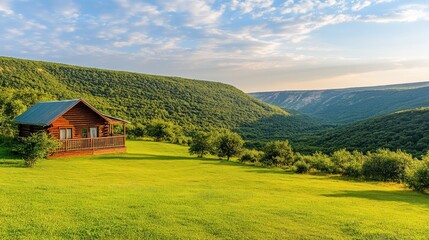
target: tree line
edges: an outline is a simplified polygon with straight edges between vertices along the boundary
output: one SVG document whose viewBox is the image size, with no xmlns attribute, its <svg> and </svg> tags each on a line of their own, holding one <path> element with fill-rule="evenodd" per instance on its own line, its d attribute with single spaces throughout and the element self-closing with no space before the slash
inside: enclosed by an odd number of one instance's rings
<svg viewBox="0 0 429 240">
<path fill-rule="evenodd" d="M 210 154 L 230 160 L 234 157 L 241 163 L 251 163 L 256 165 L 278 167 L 301 174 L 308 173 L 317 173 L 334 174 L 366 180 L 369 180 L 404 183 L 412 189 L 418 191 L 424 191 L 429 190 L 429 152 L 420 158 L 416 158 L 412 155 L 401 150 L 392 151 L 388 149 L 380 148 L 374 151 L 369 151 L 365 153 L 358 151 L 349 151 L 345 149 L 341 149 L 328 154 L 317 151 L 311 154 L 306 155 L 294 151 L 289 141 L 271 141 L 265 144 L 261 150 L 249 149 L 244 148 L 244 141 L 239 134 L 223 129 L 208 131 L 194 131 L 188 136 L 186 141 L 189 146 L 189 153 L 200 158 Z M 175 133 L 166 129 L 175 129 L 164 122 L 157 120 L 148 126 L 148 134 L 158 140 L 167 140 L 169 139 L 158 135 L 171 136 L 165 132 Z M 156 132 L 152 129 L 158 129 Z"/>
</svg>

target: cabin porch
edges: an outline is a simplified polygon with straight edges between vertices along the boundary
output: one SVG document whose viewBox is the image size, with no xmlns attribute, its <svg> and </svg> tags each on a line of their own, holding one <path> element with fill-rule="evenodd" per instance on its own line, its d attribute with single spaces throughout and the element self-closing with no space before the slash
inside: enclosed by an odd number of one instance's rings
<svg viewBox="0 0 429 240">
<path fill-rule="evenodd" d="M 87 155 L 92 155 L 105 153 L 126 152 L 125 140 L 126 142 L 126 135 L 114 135 L 114 136 L 91 138 L 65 139 L 59 140 L 61 143 L 61 145 L 51 157 L 52 158 L 68 156 Z"/>
</svg>

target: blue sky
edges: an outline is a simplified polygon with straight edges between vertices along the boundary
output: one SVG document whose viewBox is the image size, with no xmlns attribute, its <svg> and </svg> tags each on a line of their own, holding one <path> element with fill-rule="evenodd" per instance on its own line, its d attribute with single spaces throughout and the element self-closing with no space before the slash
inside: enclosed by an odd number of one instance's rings
<svg viewBox="0 0 429 240">
<path fill-rule="evenodd" d="M 168 0 L 164 1 L 98 0 L 64 0 L 58 1 L 0 0 L 0 55 L 58 62 L 86 66 L 218 81 L 231 84 L 247 92 L 276 90 L 336 88 L 422 81 L 429 81 L 429 0 L 219 0 Z"/>
</svg>

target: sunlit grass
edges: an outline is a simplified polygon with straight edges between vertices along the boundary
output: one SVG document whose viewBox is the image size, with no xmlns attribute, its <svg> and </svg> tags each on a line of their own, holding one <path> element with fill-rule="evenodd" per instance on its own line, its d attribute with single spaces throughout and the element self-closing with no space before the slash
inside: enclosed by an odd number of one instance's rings
<svg viewBox="0 0 429 240">
<path fill-rule="evenodd" d="M 19 160 L 13 160 L 0 149 L 0 182 L 0 239 L 83 238 L 115 238 L 124 239 L 147 238 L 196 238 L 205 239 L 209 238 L 260 239 L 310 238 L 407 239 L 427 239 L 429 230 L 429 196 L 408 191 L 400 185 L 349 181 L 333 177 L 291 174 L 280 170 L 247 166 L 215 159 L 199 159 L 189 156 L 186 147 L 171 144 L 137 141 L 128 141 L 128 153 L 120 154 L 45 160 L 32 169 L 23 168 Z"/>
</svg>

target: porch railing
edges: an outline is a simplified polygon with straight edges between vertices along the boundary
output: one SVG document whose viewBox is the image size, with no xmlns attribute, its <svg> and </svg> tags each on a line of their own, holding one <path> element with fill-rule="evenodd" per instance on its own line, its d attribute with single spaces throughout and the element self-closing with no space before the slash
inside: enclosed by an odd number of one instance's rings
<svg viewBox="0 0 429 240">
<path fill-rule="evenodd" d="M 62 144 L 58 149 L 57 147 L 57 152 L 63 152 L 81 150 L 91 150 L 107 148 L 125 147 L 125 135 L 117 135 L 119 136 L 114 136 L 95 138 L 67 139 L 59 140 Z"/>
</svg>

